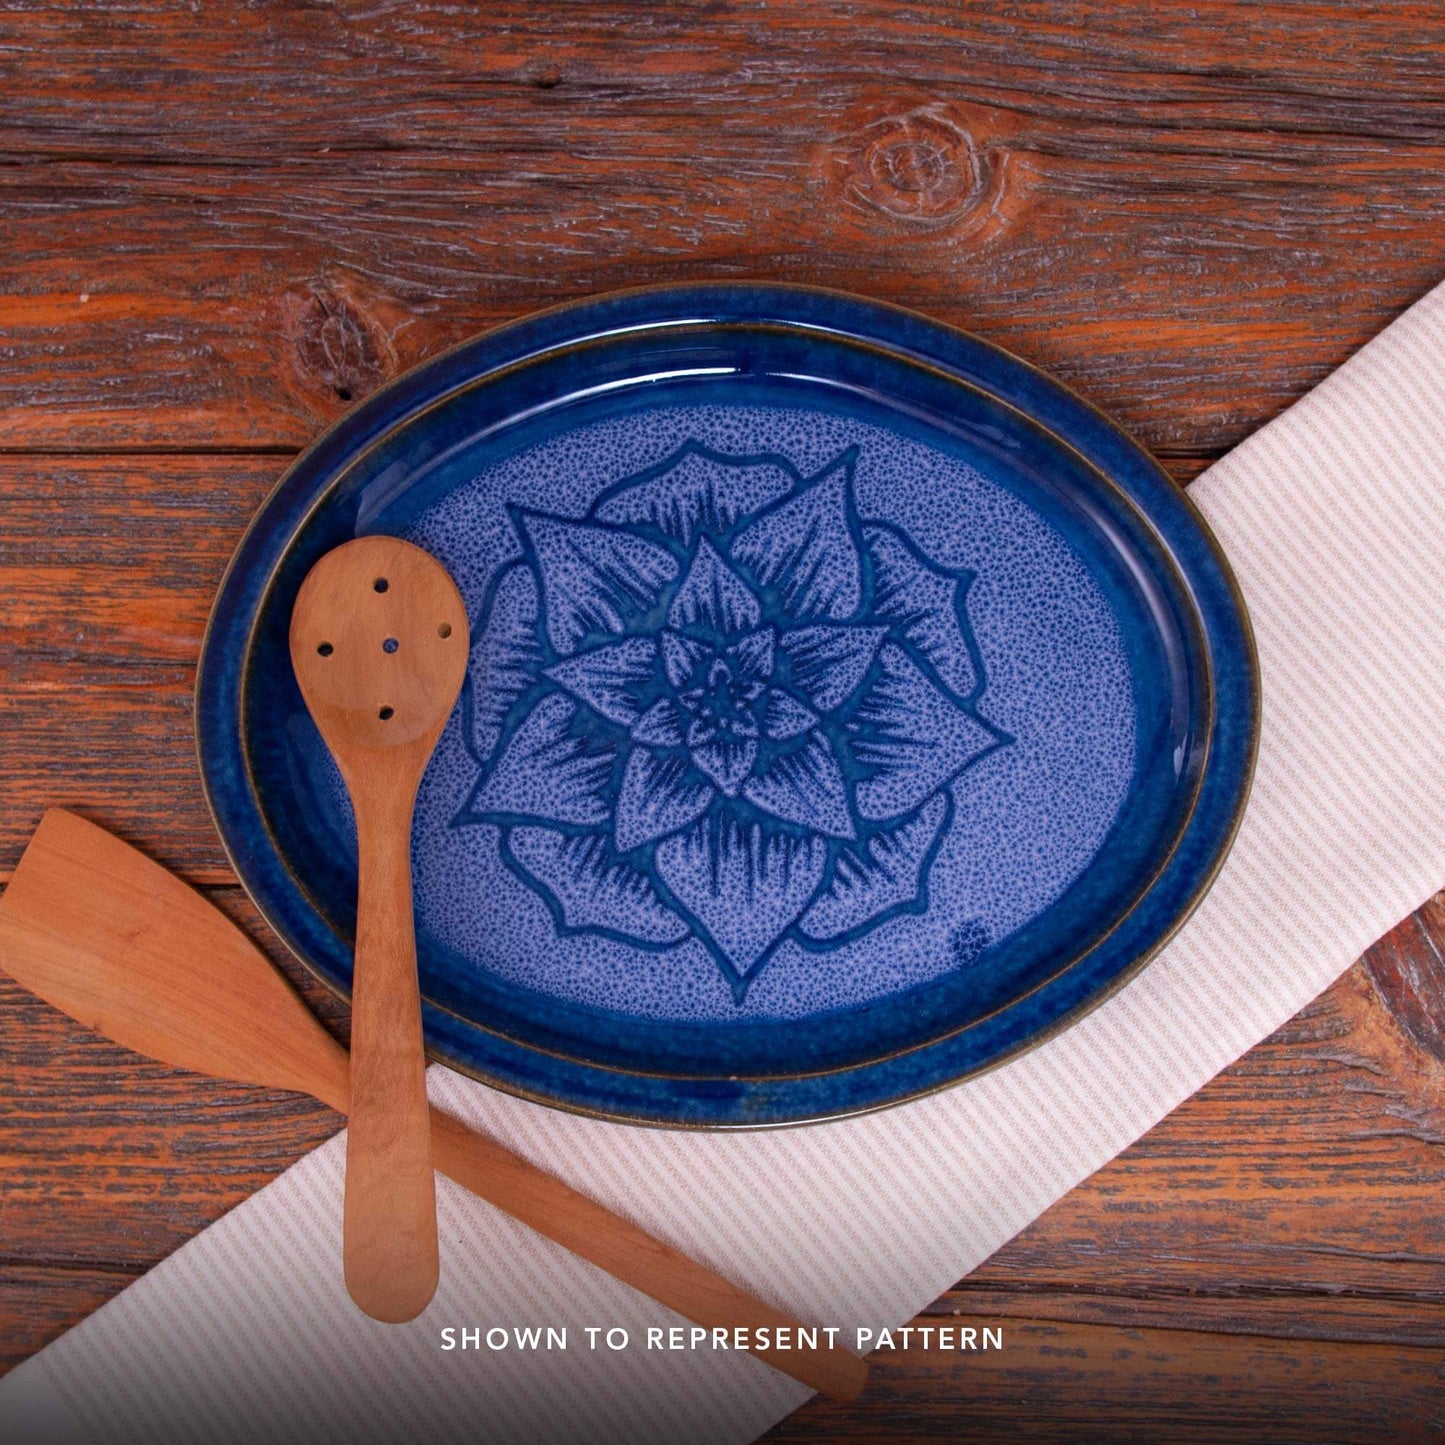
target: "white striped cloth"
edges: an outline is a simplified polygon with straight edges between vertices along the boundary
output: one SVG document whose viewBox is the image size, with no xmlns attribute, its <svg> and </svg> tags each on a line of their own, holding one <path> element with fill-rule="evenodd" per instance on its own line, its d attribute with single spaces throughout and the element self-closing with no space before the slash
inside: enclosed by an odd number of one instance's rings
<svg viewBox="0 0 1445 1445">
<path fill-rule="evenodd" d="M 1330 984 L 1363 949 L 1445 883 L 1445 286 L 1429 295 L 1310 395 L 1211 469 L 1190 489 L 1235 565 L 1257 629 L 1265 687 L 1262 747 L 1254 792 L 1236 847 L 1206 903 L 1161 957 L 1109 1003 L 1045 1047 L 943 1095 L 854 1122 L 741 1136 L 657 1132 L 600 1124 L 531 1106 L 433 1068 L 435 1099 L 669 1240 L 804 1319 L 850 1326 L 902 1323 Z M 376 1326 L 353 1309 L 342 1288 L 339 1247 L 343 1146 L 339 1137 L 306 1158 L 0 1383 L 0 1437 L 17 1440 L 277 1442 L 749 1441 L 803 1401 L 807 1391 L 745 1354 L 646 1352 L 645 1330 L 675 1317 L 441 1181 L 442 1288 L 422 1319 L 407 1327 Z M 568 1351 L 441 1351 L 441 1329 L 549 1324 L 570 1329 Z M 585 1348 L 587 1325 L 629 1329 L 630 1349 Z"/>
</svg>

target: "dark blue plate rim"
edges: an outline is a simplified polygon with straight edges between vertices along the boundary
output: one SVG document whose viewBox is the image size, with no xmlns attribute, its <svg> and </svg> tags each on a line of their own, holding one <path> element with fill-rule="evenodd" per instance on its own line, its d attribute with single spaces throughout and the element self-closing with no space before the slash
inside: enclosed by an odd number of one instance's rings
<svg viewBox="0 0 1445 1445">
<path fill-rule="evenodd" d="M 697 1128 L 757 1127 L 848 1116 L 928 1094 L 995 1066 L 1059 1033 L 1124 985 L 1160 950 L 1206 894 L 1233 841 L 1248 797 L 1258 740 L 1260 686 L 1257 660 L 1245 605 L 1218 543 L 1181 489 L 1119 426 L 1052 378 L 993 344 L 903 308 L 807 286 L 721 282 L 642 288 L 564 304 L 471 339 L 393 381 L 336 422 L 288 468 L 249 526 L 221 583 L 206 634 L 196 684 L 196 737 L 203 789 L 225 851 L 259 910 L 296 955 L 329 988 L 346 998 L 346 980 L 324 965 L 325 928 L 274 849 L 246 768 L 242 695 L 251 630 L 277 564 L 341 474 L 384 435 L 488 374 L 588 340 L 691 325 L 776 324 L 880 347 L 985 393 L 1077 454 L 1146 519 L 1184 584 L 1206 647 L 1211 709 L 1206 761 L 1189 817 L 1169 854 L 1131 909 L 1091 950 L 1017 1002 L 952 1034 L 852 1068 L 760 1079 L 702 1079 L 626 1071 L 545 1052 L 423 1001 L 428 1051 L 454 1068 L 534 1101 L 626 1122 Z"/>
</svg>

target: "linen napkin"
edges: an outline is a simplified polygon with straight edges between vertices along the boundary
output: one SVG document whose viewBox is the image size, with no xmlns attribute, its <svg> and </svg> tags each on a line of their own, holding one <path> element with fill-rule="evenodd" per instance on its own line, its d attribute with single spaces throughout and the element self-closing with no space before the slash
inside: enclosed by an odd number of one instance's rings
<svg viewBox="0 0 1445 1445">
<path fill-rule="evenodd" d="M 659 1132 L 592 1122 L 517 1101 L 433 1067 L 433 1099 L 799 1317 L 848 1328 L 902 1323 L 1330 984 L 1366 947 L 1445 882 L 1445 285 L 1428 295 L 1315 391 L 1204 474 L 1190 489 L 1235 566 L 1257 630 L 1264 682 L 1263 741 L 1252 799 L 1233 853 L 1205 903 L 1171 945 L 1120 994 L 1066 1033 L 1003 1068 L 925 1101 L 850 1122 L 739 1136 Z M 338 1137 L 303 1160 L 0 1383 L 0 1436 L 17 1440 L 402 1441 L 747 1442 L 801 1403 L 808 1392 L 747 1354 L 647 1350 L 646 1329 L 682 1321 L 440 1179 L 442 1285 L 432 1306 L 409 1327 L 375 1325 L 356 1312 L 344 1293 L 339 1255 L 344 1141 Z M 444 1328 L 503 1331 L 507 1348 L 443 1349 Z M 567 1328 L 568 1349 L 518 1347 L 519 1326 Z M 607 1330 L 629 1332 L 626 1348 L 610 1348 Z"/>
</svg>

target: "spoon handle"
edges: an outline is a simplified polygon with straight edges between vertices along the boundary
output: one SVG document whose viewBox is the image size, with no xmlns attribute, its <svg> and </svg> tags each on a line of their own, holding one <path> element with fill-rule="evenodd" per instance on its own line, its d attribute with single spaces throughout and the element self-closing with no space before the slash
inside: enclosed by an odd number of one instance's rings
<svg viewBox="0 0 1445 1445">
<path fill-rule="evenodd" d="M 401 1323 L 421 1313 L 436 1290 L 439 1269 L 434 1184 L 412 905 L 410 838 L 415 782 L 380 769 L 353 786 L 360 864 L 352 1008 L 351 1109 L 347 1151 L 343 1239 L 345 1281 L 352 1298 L 372 1318 Z"/>
</svg>

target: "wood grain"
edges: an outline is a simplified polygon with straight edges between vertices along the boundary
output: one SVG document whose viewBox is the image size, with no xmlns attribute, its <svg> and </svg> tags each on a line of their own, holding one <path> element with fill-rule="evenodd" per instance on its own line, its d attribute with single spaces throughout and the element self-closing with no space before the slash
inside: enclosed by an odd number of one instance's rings
<svg viewBox="0 0 1445 1445">
<path fill-rule="evenodd" d="M 961 1354 L 922 1348 L 876 1354 L 866 1410 L 816 1401 L 762 1438 L 771 1443 L 882 1438 L 897 1445 L 953 1439 L 1059 1442 L 1109 1441 L 1286 1442 L 1315 1445 L 1321 1442 L 1438 1441 L 1445 1430 L 1445 1359 L 1439 1350 L 1396 1345 L 1336 1344 L 1180 1330 L 1151 1330 L 1021 1319 L 1005 1322 L 1002 1350 Z M 938 1324 L 924 1317 L 914 1325 Z"/>
<path fill-rule="evenodd" d="M 493 5 L 472 14 L 439 3 L 213 6 L 18 2 L 0 11 L 0 433 L 0 801 L 0 880 L 48 803 L 69 802 L 155 852 L 251 929 L 258 925 L 209 829 L 191 756 L 189 685 L 210 596 L 244 524 L 290 455 L 351 403 L 413 362 L 484 326 L 608 286 L 700 277 L 768 277 L 848 287 L 967 325 L 1058 372 L 1164 452 L 1181 480 L 1302 394 L 1445 272 L 1445 11 L 1430 3 L 875 2 Z M 808 1406 L 780 1439 L 1050 1438 L 1362 1439 L 1440 1435 L 1438 1362 L 1445 1347 L 1445 1244 L 1440 1233 L 1445 907 L 1438 899 L 1369 953 L 1330 993 L 1048 1213 L 932 1308 L 1005 1324 L 1003 1355 L 884 1359 L 879 1384 L 855 1407 Z M 0 980 L 0 1360 L 20 1359 L 334 1130 L 335 1115 L 294 1097 L 207 1082 L 136 1061 Z M 309 1000 L 344 1034 L 344 1010 L 304 980 Z"/>
<path fill-rule="evenodd" d="M 0 777 L 0 880 L 8 875 L 46 806 L 73 806 L 132 841 L 144 840 L 162 862 L 193 882 L 233 880 L 205 808 L 196 768 L 191 718 L 194 669 L 213 594 L 251 515 L 285 466 L 284 458 L 0 457 Z"/>
<path fill-rule="evenodd" d="M 1336 137 L 1294 140 L 1291 154 L 1243 162 L 1219 135 L 1182 151 L 1175 132 L 1102 135 L 1090 151 L 1086 126 L 1037 124 L 1024 135 L 992 108 L 910 92 L 848 105 L 829 148 L 811 140 L 784 154 L 776 131 L 761 150 L 702 115 L 670 177 L 649 174 L 649 192 L 637 194 L 615 127 L 604 127 L 527 186 L 486 171 L 510 141 L 480 139 L 477 160 L 347 153 L 307 167 L 266 161 L 242 167 L 58 162 L 45 166 L 39 195 L 28 164 L 0 173 L 0 322 L 9 337 L 0 388 L 0 445 L 13 449 L 301 446 L 350 402 L 407 366 L 497 322 L 603 289 L 672 279 L 730 276 L 833 286 L 916 307 L 1010 347 L 1111 409 L 1156 450 L 1198 454 L 1230 445 L 1320 379 L 1430 285 L 1445 259 L 1435 178 L 1445 161 L 1445 142 L 1386 156 L 1379 141 L 1342 160 Z M 1011 148 L 967 216 L 926 226 L 891 207 L 914 204 L 901 176 L 870 201 L 890 149 L 989 154 L 1002 128 Z M 1372 285 L 1340 291 L 1334 278 L 1352 264 L 1368 271 Z M 1383 223 L 1371 198 L 1384 194 L 1405 211 Z M 76 271 L 74 256 L 107 253 L 105 268 Z M 811 104 L 799 99 L 794 129 L 815 124 Z M 624 179 L 588 186 L 584 164 Z M 1230 184 L 1239 192 L 1227 210 L 1216 199 Z M 220 211 L 208 202 L 222 190 L 234 199 Z"/>
<path fill-rule="evenodd" d="M 696 276 L 768 277 L 858 289 L 968 326 L 1059 372 L 1162 450 L 1199 454 L 1230 444 L 1319 379 L 1436 279 L 1445 261 L 1439 176 L 1445 156 L 1445 18 L 1426 5 L 1361 15 L 1349 6 L 1089 6 L 817 5 L 794 1 L 762 7 L 489 7 L 485 22 L 462 26 L 451 9 L 257 7 L 243 25 L 219 25 L 180 6 L 26 7 L 9 15 L 0 198 L 1 445 L 19 448 L 300 446 L 346 404 L 408 364 L 496 321 L 608 287 Z"/>
</svg>

